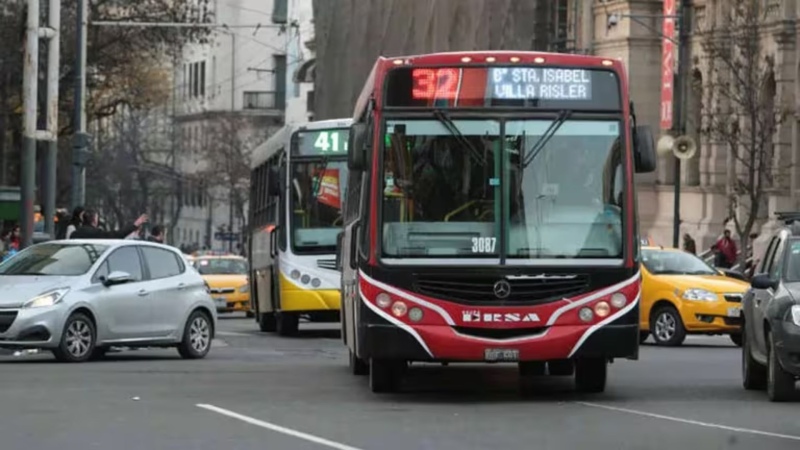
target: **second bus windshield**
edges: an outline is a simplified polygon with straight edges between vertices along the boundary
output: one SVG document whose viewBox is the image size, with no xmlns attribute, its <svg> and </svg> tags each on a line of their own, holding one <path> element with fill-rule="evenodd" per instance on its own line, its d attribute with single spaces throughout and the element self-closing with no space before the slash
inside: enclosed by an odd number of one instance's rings
<svg viewBox="0 0 800 450">
<path fill-rule="evenodd" d="M 342 222 L 341 208 L 343 204 L 348 173 L 346 155 L 347 129 L 313 130 L 298 133 L 296 146 L 291 159 L 291 174 L 289 182 L 291 244 L 294 251 L 298 253 L 330 253 L 335 251 L 337 234 L 341 230 Z"/>
<path fill-rule="evenodd" d="M 553 119 L 509 120 L 453 120 L 449 131 L 444 120 L 390 120 L 387 124 L 383 182 L 383 252 L 386 257 L 498 257 L 503 253 L 510 259 L 573 258 L 622 258 L 623 177 L 624 149 L 620 142 L 620 122 L 616 120 L 567 120 L 544 146 L 538 148 L 537 143 Z M 506 236 L 506 250 L 502 252 L 500 244 L 501 233 Z"/>
</svg>

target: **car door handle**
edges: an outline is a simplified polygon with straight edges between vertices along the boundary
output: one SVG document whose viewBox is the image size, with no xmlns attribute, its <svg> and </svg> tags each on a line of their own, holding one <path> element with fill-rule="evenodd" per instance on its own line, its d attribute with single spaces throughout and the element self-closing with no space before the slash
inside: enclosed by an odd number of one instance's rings
<svg viewBox="0 0 800 450">
<path fill-rule="evenodd" d="M 143 289 L 141 289 L 138 293 L 139 296 L 145 296 L 149 295 L 149 292 L 147 290 Z"/>
<path fill-rule="evenodd" d="M 178 290 L 184 290 L 186 287 L 185 283 L 179 283 L 177 287 Z"/>
</svg>

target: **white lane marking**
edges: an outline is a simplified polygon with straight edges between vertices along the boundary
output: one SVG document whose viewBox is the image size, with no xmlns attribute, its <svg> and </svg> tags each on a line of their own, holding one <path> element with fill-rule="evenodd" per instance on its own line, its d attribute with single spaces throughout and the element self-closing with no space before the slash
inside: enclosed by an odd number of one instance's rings
<svg viewBox="0 0 800 450">
<path fill-rule="evenodd" d="M 796 435 L 789 435 L 758 430 L 728 426 L 724 425 L 705 422 L 652 413 L 630 409 L 610 406 L 587 402 L 574 402 L 577 404 L 589 407 L 602 409 L 635 415 L 676 422 L 703 427 L 729 431 L 738 433 L 751 434 L 777 438 L 796 441 L 800 441 L 800 436 Z"/>
<path fill-rule="evenodd" d="M 312 435 L 263 421 L 247 416 L 209 404 L 196 404 L 197 407 L 204 409 L 254 425 L 277 432 L 318 444 L 339 450 L 362 450 L 357 448 L 325 439 Z"/>
</svg>

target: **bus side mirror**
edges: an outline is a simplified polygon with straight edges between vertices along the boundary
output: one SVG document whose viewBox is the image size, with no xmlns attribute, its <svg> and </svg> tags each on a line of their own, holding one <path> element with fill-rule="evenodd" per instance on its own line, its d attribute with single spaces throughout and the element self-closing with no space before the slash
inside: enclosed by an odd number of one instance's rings
<svg viewBox="0 0 800 450">
<path fill-rule="evenodd" d="M 357 251 L 358 253 L 358 248 L 357 244 L 359 239 L 359 232 L 361 223 L 359 219 L 352 226 L 351 232 L 350 247 L 350 255 L 349 264 L 351 269 L 357 269 L 357 264 L 358 258 Z"/>
<path fill-rule="evenodd" d="M 343 267 L 342 266 L 342 259 L 343 245 L 342 247 L 345 233 L 342 231 L 338 233 L 336 241 L 335 267 L 337 271 L 341 272 Z"/>
<path fill-rule="evenodd" d="M 268 184 L 268 194 L 271 196 L 279 196 L 281 192 L 282 178 L 282 173 L 278 167 L 270 167 L 268 177 L 269 175 Z"/>
<path fill-rule="evenodd" d="M 636 173 L 647 173 L 655 171 L 656 167 L 656 155 L 654 138 L 651 127 L 644 125 L 634 127 L 633 144 L 634 144 L 635 166 Z"/>
<path fill-rule="evenodd" d="M 351 127 L 348 145 L 348 168 L 353 171 L 362 171 L 366 169 L 366 138 L 368 129 L 366 123 L 354 123 Z"/>
</svg>

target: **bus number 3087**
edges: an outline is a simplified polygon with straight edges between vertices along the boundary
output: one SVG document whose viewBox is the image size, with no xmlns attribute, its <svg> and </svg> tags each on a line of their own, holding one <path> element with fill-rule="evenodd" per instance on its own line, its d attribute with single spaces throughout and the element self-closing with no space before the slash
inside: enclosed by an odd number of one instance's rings
<svg viewBox="0 0 800 450">
<path fill-rule="evenodd" d="M 476 237 L 472 239 L 472 253 L 494 253 L 496 246 L 496 237 Z"/>
</svg>

